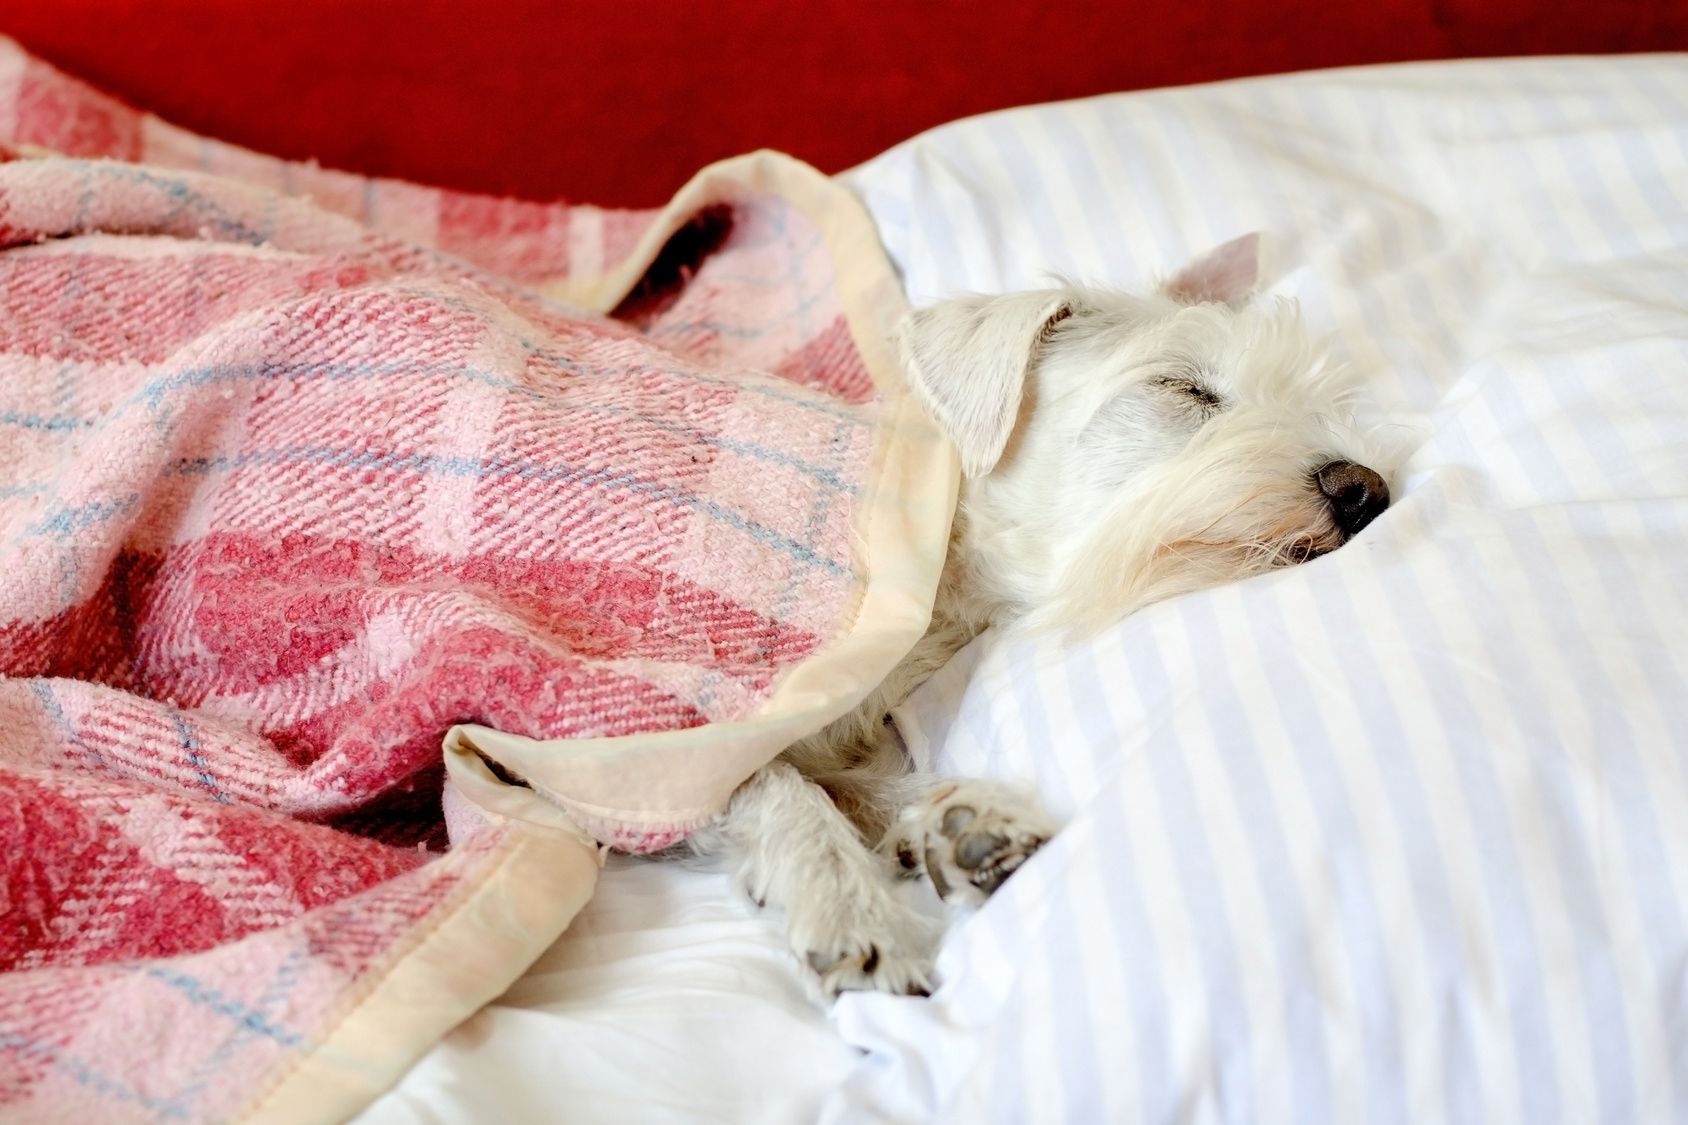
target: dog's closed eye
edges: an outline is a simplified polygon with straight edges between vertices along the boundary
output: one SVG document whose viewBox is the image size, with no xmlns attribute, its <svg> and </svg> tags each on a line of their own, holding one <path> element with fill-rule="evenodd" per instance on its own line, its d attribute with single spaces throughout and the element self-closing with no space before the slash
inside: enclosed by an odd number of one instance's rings
<svg viewBox="0 0 1688 1125">
<path fill-rule="evenodd" d="M 1206 414 L 1212 414 L 1224 409 L 1227 404 L 1224 398 L 1195 378 L 1187 376 L 1164 376 L 1154 380 L 1152 385 L 1171 394 L 1177 395 L 1187 400 L 1199 408 Z"/>
</svg>

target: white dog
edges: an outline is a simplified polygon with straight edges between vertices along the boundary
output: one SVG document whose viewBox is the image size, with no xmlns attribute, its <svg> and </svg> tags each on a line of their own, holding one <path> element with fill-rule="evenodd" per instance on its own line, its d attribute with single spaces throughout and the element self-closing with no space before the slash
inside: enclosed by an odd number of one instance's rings
<svg viewBox="0 0 1688 1125">
<path fill-rule="evenodd" d="M 948 903 L 982 902 L 1054 832 L 1029 796 L 1001 783 L 913 776 L 886 713 L 987 624 L 1092 630 L 1159 599 L 1315 557 L 1343 544 L 1389 505 L 1384 479 L 1355 461 L 1357 439 L 1337 412 L 1343 393 L 1338 372 L 1309 338 L 1292 303 L 1250 299 L 1258 274 L 1258 241 L 1252 234 L 1219 248 L 1144 298 L 1076 286 L 950 301 L 913 315 L 902 333 L 904 364 L 925 406 L 958 448 L 966 480 L 931 625 L 926 635 L 862 707 L 787 752 L 744 784 L 719 822 L 692 842 L 700 852 L 723 852 L 752 898 L 784 908 L 791 943 L 825 995 L 856 987 L 920 993 L 931 985 L 932 926 L 895 891 L 897 876 L 925 875 Z"/>
</svg>

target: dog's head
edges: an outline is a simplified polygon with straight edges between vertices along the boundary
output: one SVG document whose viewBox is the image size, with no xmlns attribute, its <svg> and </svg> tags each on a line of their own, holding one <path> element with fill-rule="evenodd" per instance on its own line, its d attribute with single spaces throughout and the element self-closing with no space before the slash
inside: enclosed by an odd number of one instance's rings
<svg viewBox="0 0 1688 1125">
<path fill-rule="evenodd" d="M 1138 296 L 1077 286 L 952 300 L 914 314 L 902 332 L 904 361 L 919 397 L 960 451 L 964 474 L 962 547 L 979 591 L 1000 610 L 1046 625 L 1095 626 L 1161 598 L 1315 557 L 1342 545 L 1388 506 L 1388 485 L 1363 462 L 1360 442 L 1341 410 L 1345 380 L 1306 331 L 1292 302 L 1252 298 L 1258 274 L 1258 239 L 1249 234 L 1190 264 L 1149 296 Z"/>
</svg>

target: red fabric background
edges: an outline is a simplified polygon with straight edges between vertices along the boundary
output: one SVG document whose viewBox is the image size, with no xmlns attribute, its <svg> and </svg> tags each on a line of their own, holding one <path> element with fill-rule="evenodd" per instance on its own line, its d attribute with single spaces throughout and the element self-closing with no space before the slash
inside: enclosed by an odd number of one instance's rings
<svg viewBox="0 0 1688 1125">
<path fill-rule="evenodd" d="M 709 160 L 764 146 L 785 149 L 830 171 L 840 170 L 928 126 L 1004 106 L 1112 91 L 1316 67 L 1425 58 L 1688 48 L 1688 0 L 1136 0 L 1069 5 L 981 0 L 513 0 L 0 0 L 0 30 L 53 63 L 188 128 L 279 155 L 469 190 L 628 205 L 655 204 Z"/>
</svg>

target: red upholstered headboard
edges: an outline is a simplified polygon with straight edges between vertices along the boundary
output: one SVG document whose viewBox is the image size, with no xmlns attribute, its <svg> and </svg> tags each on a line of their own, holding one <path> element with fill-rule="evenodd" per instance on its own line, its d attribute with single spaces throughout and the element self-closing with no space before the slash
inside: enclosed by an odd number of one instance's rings
<svg viewBox="0 0 1688 1125">
<path fill-rule="evenodd" d="M 1012 105 L 1112 91 L 1324 66 L 1460 56 L 1688 49 L 1688 0 L 1105 0 L 1090 4 L 954 0 L 339 0 L 0 0 L 0 31 L 57 65 L 193 130 L 285 156 L 466 189 L 629 205 L 661 202 L 698 166 L 761 145 L 787 150 L 828 170 L 841 170 L 920 130 L 959 116 Z"/>
</svg>

